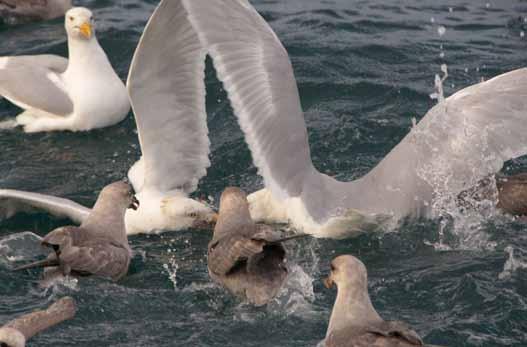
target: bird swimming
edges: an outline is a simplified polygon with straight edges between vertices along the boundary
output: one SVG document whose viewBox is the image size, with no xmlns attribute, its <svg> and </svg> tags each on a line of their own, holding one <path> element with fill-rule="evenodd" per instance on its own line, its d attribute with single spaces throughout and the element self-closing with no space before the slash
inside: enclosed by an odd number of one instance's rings
<svg viewBox="0 0 527 347">
<path fill-rule="evenodd" d="M 72 0 L 0 0 L 0 20 L 5 24 L 11 25 L 27 23 L 42 20 L 48 20 L 60 17 L 64 15 L 66 11 L 72 7 Z"/>
<path fill-rule="evenodd" d="M 17 56 L 0 57 L 0 95 L 24 110 L 16 119 L 16 125 L 23 126 L 26 132 L 37 132 L 62 130 L 83 131 L 110 126 L 122 121 L 130 110 L 129 98 L 124 84 L 117 75 L 99 44 L 95 34 L 96 26 L 92 12 L 85 8 L 77 7 L 69 10 L 65 16 L 65 23 L 68 39 L 69 58 L 51 55 Z"/>
<path fill-rule="evenodd" d="M 35 335 L 60 323 L 66 320 L 71 319 L 75 316 L 76 310 L 76 306 L 74 300 L 70 297 L 65 297 L 58 300 L 45 310 L 36 311 L 22 316 L 5 324 L 4 326 L 0 327 L 0 346 L 5 347 L 25 347 L 27 341 Z"/>
<path fill-rule="evenodd" d="M 505 161 L 527 154 L 527 69 L 518 69 L 459 91 L 431 109 L 425 116 L 391 152 L 367 174 L 355 181 L 341 182 L 319 172 L 311 160 L 307 131 L 300 103 L 298 90 L 288 53 L 274 32 L 247 0 L 203 1 L 180 0 L 185 13 L 214 64 L 218 77 L 222 81 L 252 154 L 254 163 L 263 177 L 266 188 L 248 196 L 252 218 L 258 221 L 290 223 L 295 229 L 320 237 L 342 238 L 385 227 L 404 218 L 432 218 L 438 214 L 440 198 L 457 195 L 473 186 L 480 180 L 499 171 Z"/>
<path fill-rule="evenodd" d="M 283 239 L 280 232 L 274 231 L 271 227 L 263 225 L 256 225 L 251 219 L 245 193 L 240 189 L 233 187 L 227 187 L 221 195 L 218 221 L 215 227 L 213 237 L 208 246 L 208 256 L 207 263 L 210 276 L 216 282 L 221 284 L 233 294 L 257 306 L 265 305 L 278 294 L 287 276 L 288 271 L 285 263 L 286 251 L 281 243 L 287 239 Z"/>
<path fill-rule="evenodd" d="M 129 246 L 124 223 L 124 213 L 129 208 L 138 208 L 139 204 L 133 193 L 130 185 L 121 181 L 106 186 L 101 192 L 94 207 L 88 216 L 79 227 L 73 226 L 68 226 L 57 228 L 45 236 L 42 241 L 42 245 L 53 250 L 47 259 L 19 267 L 15 271 L 36 268 L 46 268 L 51 267 L 57 270 L 62 276 L 71 275 L 81 276 L 94 275 L 117 281 L 127 274 L 132 252 Z"/>
<path fill-rule="evenodd" d="M 350 255 L 345 255 L 335 258 L 331 263 L 331 273 L 324 281 L 325 286 L 329 289 L 335 284 L 338 291 L 331 315 L 324 343 L 324 347 L 365 347 L 369 346 L 386 347 L 400 347 L 425 346 L 418 334 L 404 323 L 399 321 L 386 321 L 381 318 L 372 305 L 368 291 L 367 269 L 361 261 Z"/>
</svg>

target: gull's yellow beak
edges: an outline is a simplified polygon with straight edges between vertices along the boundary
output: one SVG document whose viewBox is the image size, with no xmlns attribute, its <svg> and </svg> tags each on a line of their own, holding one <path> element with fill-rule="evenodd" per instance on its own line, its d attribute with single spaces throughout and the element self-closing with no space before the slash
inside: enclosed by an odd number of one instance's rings
<svg viewBox="0 0 527 347">
<path fill-rule="evenodd" d="M 80 26 L 80 31 L 83 36 L 88 39 L 90 39 L 92 35 L 92 25 L 89 23 L 85 23 Z"/>
</svg>

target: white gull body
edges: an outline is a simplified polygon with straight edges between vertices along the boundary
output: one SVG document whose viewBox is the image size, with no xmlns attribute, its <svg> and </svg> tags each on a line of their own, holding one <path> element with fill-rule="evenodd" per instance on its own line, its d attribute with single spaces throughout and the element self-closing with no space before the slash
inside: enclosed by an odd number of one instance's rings
<svg viewBox="0 0 527 347">
<path fill-rule="evenodd" d="M 4 97 L 25 111 L 16 118 L 17 125 L 23 126 L 26 132 L 54 131 L 59 130 L 83 131 L 110 126 L 123 120 L 131 109 L 125 86 L 113 69 L 105 53 L 98 43 L 94 33 L 94 24 L 91 11 L 84 8 L 73 8 L 66 13 L 65 25 L 68 36 L 69 59 L 51 55 L 0 57 L 0 95 Z"/>
<path fill-rule="evenodd" d="M 527 69 L 519 69 L 467 88 L 460 91 L 433 108 L 387 156 L 366 175 L 355 181 L 341 182 L 318 171 L 311 160 L 307 132 L 293 70 L 287 52 L 273 31 L 247 0 L 204 1 L 200 0 L 180 0 L 202 44 L 211 56 L 219 78 L 223 83 L 266 188 L 249 196 L 252 217 L 258 221 L 291 223 L 296 229 L 321 237 L 341 238 L 384 227 L 406 217 L 432 217 L 442 202 L 473 186 L 482 179 L 499 171 L 506 160 L 527 154 Z"/>
</svg>

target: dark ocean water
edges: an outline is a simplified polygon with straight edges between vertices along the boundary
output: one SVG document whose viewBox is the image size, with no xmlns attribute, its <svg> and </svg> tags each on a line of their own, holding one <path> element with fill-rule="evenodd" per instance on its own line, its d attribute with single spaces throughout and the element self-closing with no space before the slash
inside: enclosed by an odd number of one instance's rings
<svg viewBox="0 0 527 347">
<path fill-rule="evenodd" d="M 324 336 L 335 293 L 324 288 L 320 280 L 327 273 L 330 259 L 339 254 L 350 253 L 360 257 L 369 269 L 371 299 L 383 318 L 407 320 L 424 338 L 426 342 L 451 346 L 527 346 L 527 247 L 526 224 L 490 212 L 488 219 L 469 220 L 454 229 L 437 221 L 406 222 L 393 232 L 383 235 L 365 235 L 353 240 L 304 240 L 289 245 L 292 275 L 282 294 L 270 306 L 258 309 L 237 302 L 209 280 L 206 268 L 206 248 L 210 233 L 190 231 L 129 238 L 136 253 L 129 276 L 117 284 L 94 279 L 81 279 L 42 289 L 37 285 L 38 273 L 12 273 L 13 260 L 31 260 L 36 249 L 34 238 L 17 234 L 28 230 L 42 236 L 65 221 L 50 220 L 46 215 L 22 216 L 0 223 L 0 323 L 45 305 L 66 294 L 78 300 L 79 312 L 75 319 L 35 338 L 31 346 L 315 346 Z M 450 1 L 254 0 L 255 4 L 277 33 L 290 54 L 296 74 L 306 118 L 314 163 L 320 170 L 348 181 L 369 171 L 410 130 L 414 116 L 418 121 L 435 102 L 428 95 L 434 92 L 434 76 L 445 63 L 450 74 L 444 85 L 446 95 L 476 82 L 527 64 L 527 4 L 526 0 L 481 1 Z M 115 127 L 84 133 L 55 133 L 27 135 L 18 130 L 0 131 L 0 187 L 57 194 L 91 206 L 99 190 L 106 184 L 123 177 L 140 154 L 132 115 Z M 211 166 L 197 193 L 217 197 L 226 185 L 238 185 L 251 192 L 262 186 L 225 94 L 209 64 L 207 75 L 209 127 L 212 145 Z M 98 20 L 98 39 L 124 81 L 135 46 L 156 1 L 128 0 L 75 2 L 93 9 Z M 51 53 L 66 55 L 65 35 L 61 20 L 12 28 L 0 28 L 0 55 Z M 0 120 L 14 116 L 20 111 L 5 101 L 0 101 Z M 525 169 L 524 160 L 509 162 L 509 170 Z"/>
</svg>

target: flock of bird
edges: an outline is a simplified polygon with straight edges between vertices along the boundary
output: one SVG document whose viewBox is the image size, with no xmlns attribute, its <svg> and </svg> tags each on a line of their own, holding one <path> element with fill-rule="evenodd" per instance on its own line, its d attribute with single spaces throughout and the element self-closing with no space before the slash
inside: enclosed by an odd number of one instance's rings
<svg viewBox="0 0 527 347">
<path fill-rule="evenodd" d="M 351 182 L 340 182 L 317 171 L 311 160 L 307 132 L 289 56 L 274 32 L 247 0 L 162 0 L 146 25 L 132 61 L 126 86 L 117 76 L 97 40 L 93 13 L 85 8 L 71 8 L 71 1 L 33 0 L 22 1 L 0 0 L 0 14 L 7 23 L 22 23 L 28 20 L 53 18 L 65 14 L 65 26 L 68 37 L 69 59 L 51 55 L 0 57 L 0 95 L 24 110 L 12 123 L 28 132 L 68 130 L 83 131 L 114 125 L 124 119 L 132 106 L 136 121 L 142 156 L 128 171 L 129 183 L 116 182 L 104 187 L 92 209 L 66 199 L 18 190 L 0 190 L 0 217 L 6 218 L 20 212 L 43 210 L 55 216 L 66 217 L 81 225 L 56 228 L 41 240 L 51 251 L 47 258 L 15 269 L 44 268 L 44 278 L 93 275 L 116 281 L 127 275 L 132 254 L 127 235 L 215 226 L 208 248 L 208 269 L 211 278 L 236 296 L 260 307 L 277 295 L 288 275 L 284 242 L 307 236 L 342 238 L 384 228 L 403 218 L 434 217 L 434 199 L 447 194 L 464 207 L 480 199 L 495 199 L 498 208 L 515 215 L 526 215 L 527 176 L 496 176 L 505 161 L 527 154 L 527 69 L 516 70 L 461 90 L 432 108 L 401 142 L 366 176 Z M 249 195 L 237 188 L 227 187 L 221 196 L 218 213 L 208 203 L 189 197 L 210 165 L 204 79 L 206 55 L 210 55 L 219 78 L 222 82 L 266 188 Z M 425 346 L 418 334 L 400 321 L 384 321 L 374 309 L 368 293 L 366 266 L 350 254 L 333 259 L 329 276 L 324 282 L 329 287 L 335 284 L 339 289 L 324 342 L 326 347 L 367 346 Z M 75 306 L 71 298 L 63 298 L 44 311 L 35 312 L 0 327 L 0 346 L 21 347 L 35 333 L 74 316 Z M 299 234 L 288 236 L 263 223 L 289 223 Z"/>
</svg>

